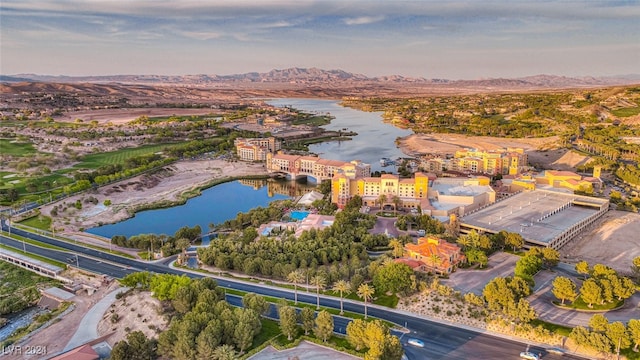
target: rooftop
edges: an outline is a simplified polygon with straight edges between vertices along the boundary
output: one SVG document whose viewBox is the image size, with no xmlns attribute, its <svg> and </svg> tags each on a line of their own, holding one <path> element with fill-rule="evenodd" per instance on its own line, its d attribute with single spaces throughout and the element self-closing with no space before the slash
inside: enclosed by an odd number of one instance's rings
<svg viewBox="0 0 640 360">
<path fill-rule="evenodd" d="M 519 233 L 527 240 L 542 243 L 548 243 L 569 228 L 597 212 L 599 207 L 607 203 L 608 200 L 544 190 L 537 190 L 520 193 L 476 212 L 465 216 L 461 219 L 462 224 L 495 232 L 503 231 Z"/>
</svg>

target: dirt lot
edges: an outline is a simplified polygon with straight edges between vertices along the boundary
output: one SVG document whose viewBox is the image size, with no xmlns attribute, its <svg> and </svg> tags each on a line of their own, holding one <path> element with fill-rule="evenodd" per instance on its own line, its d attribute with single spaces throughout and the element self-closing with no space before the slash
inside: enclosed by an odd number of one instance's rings
<svg viewBox="0 0 640 360">
<path fill-rule="evenodd" d="M 209 109 L 195 109 L 173 108 L 146 108 L 134 109 L 125 108 L 121 109 L 90 110 L 80 111 L 70 111 L 55 120 L 72 122 L 77 119 L 81 119 L 85 122 L 96 121 L 101 124 L 111 123 L 115 125 L 127 123 L 141 116 L 155 117 L 170 116 L 201 115 L 210 114 L 217 110 Z"/>
<path fill-rule="evenodd" d="M 53 216 L 55 231 L 76 236 L 80 228 L 91 228 L 103 224 L 114 223 L 132 216 L 130 211 L 139 205 L 163 201 L 173 201 L 179 199 L 181 194 L 216 179 L 225 177 L 261 174 L 267 174 L 263 164 L 258 164 L 239 162 L 230 162 L 223 160 L 201 160 L 197 161 L 183 161 L 167 166 L 168 170 L 159 174 L 151 175 L 143 175 L 99 188 L 95 193 L 80 194 L 55 203 L 44 206 L 41 210 L 43 214 L 49 216 L 53 207 L 58 204 L 58 216 Z M 87 203 L 82 200 L 91 197 L 97 198 L 97 204 Z M 81 200 L 83 207 L 79 210 L 72 206 L 77 200 Z M 104 200 L 111 200 L 111 205 L 105 207 Z M 67 210 L 61 211 L 61 206 Z"/>
<path fill-rule="evenodd" d="M 575 170 L 575 167 L 589 160 L 589 158 L 563 148 L 559 148 L 557 144 L 558 137 L 514 139 L 491 137 L 472 137 L 455 134 L 414 134 L 399 140 L 398 146 L 402 152 L 410 156 L 417 156 L 428 154 L 443 156 L 454 153 L 465 148 L 474 148 L 480 150 L 492 150 L 510 147 L 523 148 L 527 154 L 531 165 L 542 168 L 561 170 Z"/>
<path fill-rule="evenodd" d="M 629 273 L 632 260 L 640 255 L 640 237 L 636 234 L 640 234 L 640 214 L 617 211 L 609 211 L 591 229 L 579 236 L 560 250 L 562 256 L 568 256 L 562 260 L 574 263 L 583 259 L 591 265 L 599 263 L 609 266 L 622 273 Z"/>
<path fill-rule="evenodd" d="M 112 348 L 115 343 L 126 338 L 127 334 L 134 331 L 142 331 L 148 338 L 157 337 L 159 333 L 168 328 L 168 323 L 162 313 L 162 306 L 159 300 L 152 297 L 150 292 L 135 292 L 114 302 L 104 315 L 97 326 L 99 335 L 101 336 L 114 333 L 106 340 Z"/>
</svg>

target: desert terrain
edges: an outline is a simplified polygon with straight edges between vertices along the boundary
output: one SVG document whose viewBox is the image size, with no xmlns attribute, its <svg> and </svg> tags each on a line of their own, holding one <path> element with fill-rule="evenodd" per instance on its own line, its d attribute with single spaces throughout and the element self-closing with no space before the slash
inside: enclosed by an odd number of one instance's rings
<svg viewBox="0 0 640 360">
<path fill-rule="evenodd" d="M 564 262 L 574 263 L 584 259 L 592 266 L 597 263 L 604 264 L 623 274 L 629 274 L 633 258 L 640 256 L 640 237 L 636 234 L 640 234 L 640 214 L 613 210 L 608 212 L 588 230 L 579 235 L 571 242 L 560 250 Z"/>
<path fill-rule="evenodd" d="M 558 136 L 539 138 L 505 138 L 481 136 L 468 136 L 457 134 L 435 134 L 413 134 L 398 140 L 397 145 L 402 152 L 409 156 L 422 156 L 428 154 L 439 156 L 453 155 L 456 151 L 468 148 L 487 151 L 511 147 L 524 149 L 528 156 L 530 165 L 545 169 L 566 170 L 575 170 L 575 167 L 589 160 L 588 157 L 558 146 Z"/>
</svg>

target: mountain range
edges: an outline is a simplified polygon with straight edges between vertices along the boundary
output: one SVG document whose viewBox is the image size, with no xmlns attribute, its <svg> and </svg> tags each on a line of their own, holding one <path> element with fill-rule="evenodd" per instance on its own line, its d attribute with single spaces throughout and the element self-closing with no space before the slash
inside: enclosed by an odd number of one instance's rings
<svg viewBox="0 0 640 360">
<path fill-rule="evenodd" d="M 456 80 L 415 78 L 396 75 L 373 77 L 348 72 L 341 70 L 326 70 L 315 68 L 295 68 L 275 69 L 265 73 L 251 72 L 242 74 L 224 75 L 209 75 L 205 74 L 189 75 L 114 75 L 92 76 L 59 76 L 30 74 L 0 75 L 0 82 L 44 82 L 67 83 L 112 83 L 158 85 L 167 85 L 216 86 L 222 84 L 282 84 L 318 86 L 329 84 L 336 86 L 342 84 L 351 86 L 364 85 L 395 85 L 410 84 L 414 86 L 443 85 L 450 87 L 515 88 L 557 88 L 623 85 L 640 83 L 640 75 L 636 74 L 611 77 L 570 77 L 550 75 L 539 75 L 516 78 L 491 78 L 471 80 Z"/>
</svg>

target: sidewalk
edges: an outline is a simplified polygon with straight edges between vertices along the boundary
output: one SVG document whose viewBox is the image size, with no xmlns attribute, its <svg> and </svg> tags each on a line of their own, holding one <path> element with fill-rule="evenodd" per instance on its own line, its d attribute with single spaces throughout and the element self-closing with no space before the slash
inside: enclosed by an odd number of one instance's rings
<svg viewBox="0 0 640 360">
<path fill-rule="evenodd" d="M 109 293 L 89 309 L 81 321 L 76 331 L 63 350 L 65 352 L 98 338 L 99 337 L 97 329 L 98 325 L 104 314 L 115 300 L 117 294 L 128 289 L 120 287 Z"/>
</svg>

